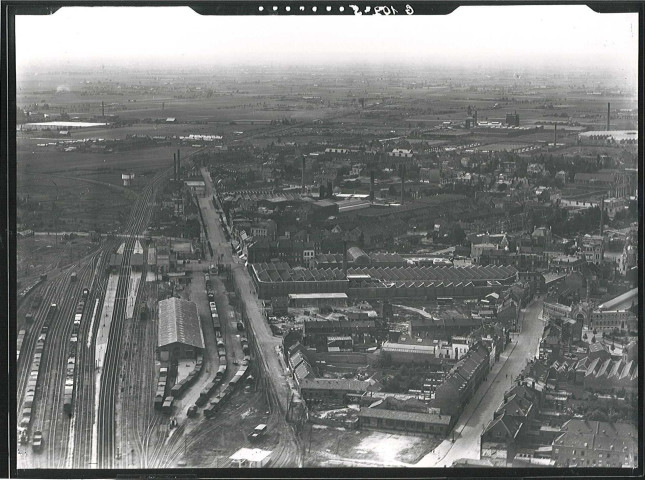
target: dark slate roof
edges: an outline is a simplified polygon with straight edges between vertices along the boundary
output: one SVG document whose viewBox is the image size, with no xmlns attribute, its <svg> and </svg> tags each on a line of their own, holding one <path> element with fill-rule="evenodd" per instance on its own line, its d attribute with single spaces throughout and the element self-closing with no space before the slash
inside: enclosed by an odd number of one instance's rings
<svg viewBox="0 0 645 480">
<path fill-rule="evenodd" d="M 420 423 L 448 425 L 450 424 L 451 416 L 447 415 L 443 415 L 424 413 L 390 410 L 379 408 L 363 408 L 358 412 L 358 417 L 387 419 L 403 421 L 411 421 Z"/>
<path fill-rule="evenodd" d="M 114 253 L 110 255 L 110 266 L 113 267 L 120 267 L 122 262 L 123 256 L 124 255 L 118 254 L 114 254 Z"/>
<path fill-rule="evenodd" d="M 516 419 L 510 417 L 505 414 L 502 414 L 490 422 L 482 434 L 483 437 L 490 432 L 496 430 L 500 429 L 508 434 L 511 438 L 515 438 L 519 431 L 521 427 L 522 423 Z"/>
<path fill-rule="evenodd" d="M 300 384 L 300 389 L 331 390 L 349 391 L 360 392 L 366 392 L 370 388 L 371 384 L 366 381 L 339 379 L 316 378 L 312 379 L 307 378 L 302 380 Z"/>
</svg>

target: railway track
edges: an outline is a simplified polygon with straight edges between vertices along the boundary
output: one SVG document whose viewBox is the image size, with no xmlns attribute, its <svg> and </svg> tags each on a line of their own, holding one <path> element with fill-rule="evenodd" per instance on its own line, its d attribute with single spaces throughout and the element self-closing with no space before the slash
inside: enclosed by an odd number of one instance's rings
<svg viewBox="0 0 645 480">
<path fill-rule="evenodd" d="M 77 359 L 74 399 L 74 430 L 70 432 L 73 436 L 73 451 L 67 454 L 66 464 L 67 468 L 89 468 L 91 459 L 91 441 L 93 416 L 94 380 L 94 350 L 93 345 L 88 348 L 88 340 L 95 337 L 98 323 L 93 320 L 100 314 L 103 301 L 107 279 L 102 273 L 107 268 L 109 257 L 106 253 L 116 247 L 115 242 L 109 242 L 104 245 L 100 254 L 94 263 L 93 277 L 87 302 L 90 307 L 86 312 L 80 326 Z"/>
<path fill-rule="evenodd" d="M 57 410 L 62 410 L 62 397 L 63 379 L 65 368 L 61 363 L 66 363 L 68 350 L 67 345 L 73 324 L 73 315 L 71 311 L 74 307 L 74 302 L 69 295 L 80 291 L 79 283 L 71 285 L 69 272 L 75 268 L 81 275 L 81 279 L 87 272 L 85 268 L 77 269 L 77 265 L 72 265 L 53 281 L 53 290 L 50 295 L 46 295 L 43 307 L 48 309 L 52 303 L 56 303 L 57 307 L 55 315 L 49 319 L 37 317 L 34 333 L 39 333 L 47 321 L 48 325 L 47 340 L 43 349 L 40 368 L 45 375 L 39 376 L 34 399 L 34 405 L 32 412 L 31 431 L 42 431 L 47 455 L 40 455 L 34 454 L 31 459 L 32 466 L 56 466 L 58 453 L 56 438 L 64 427 L 57 415 Z"/>
<path fill-rule="evenodd" d="M 99 468 L 114 468 L 115 448 L 115 396 L 118 395 L 117 389 L 120 358 L 122 354 L 122 345 L 121 338 L 123 334 L 127 302 L 127 296 L 131 271 L 130 260 L 134 244 L 134 239 L 127 239 L 120 269 L 112 321 L 110 327 L 109 337 L 101 379 L 101 394 L 99 400 L 98 430 Z"/>
<path fill-rule="evenodd" d="M 159 414 L 154 410 L 153 401 L 155 386 L 154 382 L 155 376 L 154 362 L 149 361 L 154 357 L 154 352 L 156 344 L 158 324 L 155 322 L 147 322 L 147 331 L 139 332 L 141 343 L 138 344 L 144 346 L 138 350 L 141 352 L 140 365 L 138 372 L 139 378 L 143 379 L 139 393 L 139 406 L 144 405 L 145 416 L 141 415 L 137 417 L 136 431 L 136 435 L 141 447 L 141 458 L 140 462 L 143 468 L 147 468 L 150 442 L 153 432 L 160 420 Z M 157 283 L 153 283 L 150 288 L 153 291 L 152 298 L 156 299 L 158 295 Z M 154 308 L 150 315 L 151 318 L 156 317 L 156 302 Z"/>
<path fill-rule="evenodd" d="M 157 337 L 150 334 L 154 322 L 140 320 L 141 300 L 146 297 L 148 288 L 145 279 L 147 272 L 147 262 L 144 262 L 142 273 L 142 285 L 138 292 L 133 316 L 123 339 L 125 350 L 122 367 L 121 390 L 123 392 L 120 411 L 120 437 L 119 441 L 125 458 L 125 466 L 128 467 L 128 454 L 130 458 L 130 464 L 134 467 L 134 450 L 138 453 L 139 466 L 142 466 L 143 446 L 143 437 L 140 433 L 142 422 L 153 413 L 152 400 L 155 373 L 153 363 L 149 360 L 154 357 L 155 350 L 153 341 Z M 147 248 L 144 248 L 144 258 L 147 258 Z M 131 414 L 137 412 L 135 416 Z"/>
<path fill-rule="evenodd" d="M 116 444 L 118 432 L 115 415 L 115 407 L 117 399 L 120 393 L 117 389 L 123 348 L 123 335 L 126 319 L 127 295 L 131 270 L 130 261 L 135 241 L 134 236 L 142 233 L 149 222 L 151 214 L 150 206 L 159 185 L 169 175 L 171 168 L 158 173 L 146 187 L 135 203 L 129 216 L 125 233 L 130 236 L 126 239 L 124 253 L 119 275 L 115 304 L 101 380 L 98 417 L 98 462 L 100 468 L 113 468 L 116 454 Z"/>
<path fill-rule="evenodd" d="M 67 464 L 70 468 L 88 468 L 91 457 L 91 448 L 92 420 L 94 400 L 94 345 L 88 346 L 88 338 L 93 335 L 98 326 L 94 319 L 100 315 L 104 296 L 105 285 L 107 278 L 101 274 L 107 267 L 109 259 L 104 249 L 96 262 L 88 300 L 89 309 L 86 309 L 86 313 L 80 327 L 78 353 L 77 351 L 76 386 L 74 404 L 74 451 L 70 457 L 69 452 Z"/>
<path fill-rule="evenodd" d="M 34 311 L 33 323 L 26 325 L 19 360 L 17 364 L 18 410 L 22 408 L 29 371 L 37 340 L 43 327 L 50 304 L 57 303 L 58 311 L 50 325 L 40 367 L 46 374 L 36 387 L 30 431 L 42 430 L 46 455 L 28 455 L 24 467 L 65 468 L 87 468 L 91 457 L 94 401 L 99 400 L 99 444 L 100 458 L 99 465 L 109 469 L 113 464 L 116 435 L 115 414 L 115 398 L 120 394 L 117 388 L 123 348 L 122 340 L 127 301 L 126 296 L 130 271 L 129 261 L 135 236 L 142 234 L 151 217 L 153 200 L 160 185 L 169 177 L 172 167 L 158 173 L 139 196 L 134 204 L 123 232 L 130 237 L 126 239 L 126 251 L 121 268 L 112 328 L 108 345 L 109 366 L 102 380 L 101 399 L 94 399 L 95 375 L 94 369 L 95 355 L 94 342 L 99 325 L 92 318 L 101 311 L 107 282 L 104 272 L 118 240 L 111 239 L 70 266 L 64 268 L 50 277 L 44 285 L 36 287 L 42 297 L 41 305 Z M 128 416 L 122 417 L 121 429 L 127 432 L 121 436 L 122 442 L 135 432 L 136 446 L 145 467 L 148 450 L 158 447 L 153 435 L 162 421 L 152 407 L 152 394 L 154 374 L 153 356 L 156 339 L 154 322 L 139 322 L 133 319 L 131 341 L 126 345 L 129 352 L 139 352 L 138 345 L 147 345 L 141 351 L 136 362 L 131 361 L 126 364 L 131 373 L 124 380 L 126 386 L 131 381 L 136 382 L 136 396 L 124 405 L 124 411 L 143 412 L 134 419 Z M 79 330 L 74 374 L 73 419 L 64 413 L 62 407 L 71 332 L 73 328 L 74 310 L 83 287 L 91 286 Z M 32 302 L 22 301 L 18 311 L 24 313 L 29 310 Z M 144 272 L 137 300 L 137 305 L 146 286 Z M 77 271 L 78 281 L 72 285 L 69 273 Z M 88 349 L 87 342 L 91 337 L 92 343 Z M 156 284 L 151 287 L 156 295 Z"/>
<path fill-rule="evenodd" d="M 55 344 L 44 350 L 49 350 L 51 364 L 48 370 L 47 383 L 45 389 L 45 398 L 43 402 L 45 406 L 45 423 L 43 433 L 48 432 L 47 439 L 48 446 L 47 451 L 47 465 L 56 468 L 63 466 L 66 458 L 67 441 L 70 423 L 69 418 L 63 411 L 63 396 L 66 377 L 66 367 L 70 346 L 70 341 L 73 325 L 75 306 L 80 298 L 83 284 L 89 283 L 91 269 L 87 264 L 78 271 L 80 281 L 70 286 L 59 310 L 58 321 L 53 330 Z"/>
</svg>

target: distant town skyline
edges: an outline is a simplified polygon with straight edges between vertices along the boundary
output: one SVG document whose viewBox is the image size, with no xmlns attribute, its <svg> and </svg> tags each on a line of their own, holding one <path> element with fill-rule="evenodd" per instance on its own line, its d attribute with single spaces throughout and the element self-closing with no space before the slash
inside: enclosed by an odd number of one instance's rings
<svg viewBox="0 0 645 480">
<path fill-rule="evenodd" d="M 638 14 L 599 14 L 582 5 L 545 5 L 541 6 L 484 6 L 462 7 L 446 16 L 242 16 L 201 16 L 187 7 L 65 7 L 51 16 L 17 16 L 16 21 L 16 61 L 19 75 L 26 69 L 44 65 L 58 68 L 107 65 L 132 66 L 200 66 L 233 64 L 302 65 L 323 63 L 380 65 L 392 62 L 423 65 L 470 66 L 474 68 L 580 68 L 613 70 L 617 76 L 634 81 L 638 72 Z"/>
</svg>

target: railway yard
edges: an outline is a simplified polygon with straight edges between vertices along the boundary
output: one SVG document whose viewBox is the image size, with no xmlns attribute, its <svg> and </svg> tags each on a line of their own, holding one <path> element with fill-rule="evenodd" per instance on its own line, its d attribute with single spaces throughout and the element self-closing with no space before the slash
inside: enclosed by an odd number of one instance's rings
<svg viewBox="0 0 645 480">
<path fill-rule="evenodd" d="M 144 236 L 156 203 L 155 196 L 168 181 L 172 169 L 162 169 L 141 189 L 121 234 L 103 239 L 74 263 L 55 262 L 46 272 L 25 282 L 19 296 L 17 344 L 17 456 L 19 468 L 74 468 L 85 469 L 195 467 L 231 467 L 230 455 L 249 440 L 245 437 L 259 422 L 269 426 L 271 433 L 263 442 L 263 448 L 272 448 L 274 466 L 296 466 L 295 445 L 276 396 L 257 363 L 248 336 L 253 334 L 243 324 L 240 307 L 229 304 L 226 286 L 235 287 L 223 269 L 221 276 L 206 265 L 213 255 L 186 271 L 192 281 L 179 295 L 199 303 L 200 321 L 206 348 L 190 363 L 179 365 L 160 361 L 157 349 L 158 327 L 157 300 L 164 297 L 159 289 L 161 281 L 147 260 L 154 258 L 154 243 Z M 135 255 L 145 260 L 133 263 Z"/>
</svg>

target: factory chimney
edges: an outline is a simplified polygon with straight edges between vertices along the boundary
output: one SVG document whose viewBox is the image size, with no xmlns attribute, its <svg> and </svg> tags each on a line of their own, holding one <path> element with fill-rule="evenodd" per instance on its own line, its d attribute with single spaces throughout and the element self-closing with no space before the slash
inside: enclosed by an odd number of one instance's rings
<svg viewBox="0 0 645 480">
<path fill-rule="evenodd" d="M 607 131 L 611 130 L 610 129 L 610 102 L 608 102 L 607 113 Z"/>
<path fill-rule="evenodd" d="M 177 179 L 177 162 L 176 155 L 177 154 L 173 153 L 173 179 L 176 183 Z"/>
<path fill-rule="evenodd" d="M 347 276 L 347 241 L 343 241 L 343 276 L 346 280 Z"/>
<path fill-rule="evenodd" d="M 404 164 L 400 164 L 400 168 L 401 186 L 401 198 L 400 202 L 402 206 L 404 203 L 405 193 L 404 189 L 405 185 L 405 166 Z"/>
<path fill-rule="evenodd" d="M 301 184 L 301 189 L 302 193 L 305 193 L 305 173 L 306 159 L 304 155 L 302 157 L 302 165 Z"/>
<path fill-rule="evenodd" d="M 324 185 L 322 184 L 320 185 L 319 194 L 319 199 L 321 199 L 325 198 L 325 194 L 326 190 Z"/>
<path fill-rule="evenodd" d="M 162 112 L 164 112 L 165 108 L 165 102 L 162 102 Z"/>
<path fill-rule="evenodd" d="M 600 219 L 600 236 L 603 236 L 604 232 L 604 205 L 605 197 L 603 196 L 601 200 L 600 208 L 601 212 Z"/>
<path fill-rule="evenodd" d="M 101 104 L 102 110 L 102 117 L 105 117 L 104 107 L 104 103 L 102 100 Z"/>
<path fill-rule="evenodd" d="M 556 147 L 557 141 L 557 124 L 555 124 L 554 127 L 554 148 Z"/>
<path fill-rule="evenodd" d="M 177 155 L 177 181 L 180 181 L 180 171 L 181 167 L 180 158 L 180 151 L 178 148 Z"/>
<path fill-rule="evenodd" d="M 374 202 L 374 182 L 375 180 L 374 171 L 373 168 L 370 172 L 370 202 Z"/>
<path fill-rule="evenodd" d="M 331 180 L 328 180 L 327 183 L 327 193 L 326 198 L 332 198 L 333 196 L 333 185 Z"/>
</svg>

